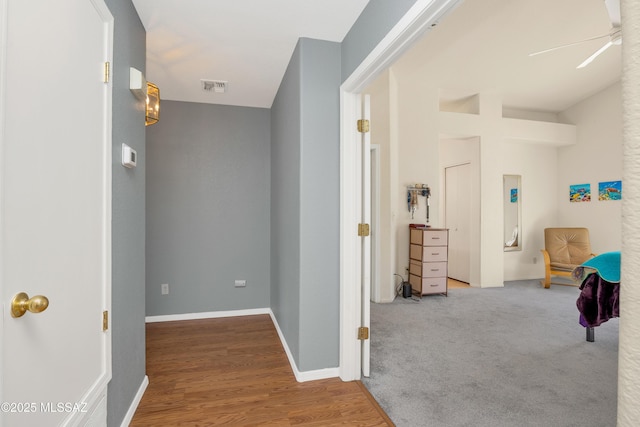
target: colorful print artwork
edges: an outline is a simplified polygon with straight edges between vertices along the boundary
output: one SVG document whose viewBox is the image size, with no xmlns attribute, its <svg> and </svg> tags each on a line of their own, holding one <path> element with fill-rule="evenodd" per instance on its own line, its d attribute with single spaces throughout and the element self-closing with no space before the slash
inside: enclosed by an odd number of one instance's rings
<svg viewBox="0 0 640 427">
<path fill-rule="evenodd" d="M 577 184 L 575 185 L 570 185 L 570 202 L 589 202 L 591 199 L 591 195 L 590 184 Z"/>
<path fill-rule="evenodd" d="M 608 182 L 600 182 L 598 185 L 598 199 L 603 201 L 614 200 L 621 200 L 622 196 L 622 185 L 621 181 L 612 181 Z"/>
<path fill-rule="evenodd" d="M 510 190 L 510 202 L 512 203 L 516 203 L 518 199 L 518 189 L 516 188 Z"/>
</svg>

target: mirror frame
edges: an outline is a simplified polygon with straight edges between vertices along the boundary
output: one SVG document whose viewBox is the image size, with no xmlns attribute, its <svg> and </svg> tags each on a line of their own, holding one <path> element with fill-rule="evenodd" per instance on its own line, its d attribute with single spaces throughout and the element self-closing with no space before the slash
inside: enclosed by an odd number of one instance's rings
<svg viewBox="0 0 640 427">
<path fill-rule="evenodd" d="M 521 203 L 521 175 L 503 174 L 503 247 L 505 252 L 518 251 L 522 251 L 522 219 L 521 214 L 522 210 Z M 513 238 L 514 229 L 518 229 L 514 244 L 508 244 Z M 514 188 L 516 190 L 514 202 L 512 191 Z M 511 224 L 515 222 L 515 226 Z"/>
</svg>

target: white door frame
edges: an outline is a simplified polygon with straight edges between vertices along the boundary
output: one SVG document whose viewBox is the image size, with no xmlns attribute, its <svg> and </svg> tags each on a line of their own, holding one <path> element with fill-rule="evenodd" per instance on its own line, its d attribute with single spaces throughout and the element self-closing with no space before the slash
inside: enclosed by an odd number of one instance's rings
<svg viewBox="0 0 640 427">
<path fill-rule="evenodd" d="M 341 129 L 340 134 L 340 201 L 341 205 L 340 222 L 340 376 L 343 381 L 360 380 L 361 372 L 360 345 L 357 336 L 357 329 L 360 325 L 362 296 L 360 287 L 361 279 L 361 266 L 359 256 L 359 239 L 357 235 L 360 194 L 358 174 L 360 170 L 357 148 L 359 139 L 356 124 L 359 110 L 358 105 L 359 93 L 378 76 L 398 59 L 417 39 L 434 26 L 462 0 L 418 0 L 382 40 L 345 82 L 341 85 L 340 94 Z"/>
<path fill-rule="evenodd" d="M 371 300 L 375 302 L 381 302 L 380 275 L 380 198 L 379 194 L 380 190 L 380 153 L 381 149 L 379 144 L 371 144 L 371 188 L 371 258 Z"/>
</svg>

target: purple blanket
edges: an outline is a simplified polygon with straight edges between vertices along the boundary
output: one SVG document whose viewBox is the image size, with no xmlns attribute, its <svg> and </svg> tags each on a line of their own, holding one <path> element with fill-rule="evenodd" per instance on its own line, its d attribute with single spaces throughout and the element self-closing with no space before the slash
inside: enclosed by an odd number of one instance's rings
<svg viewBox="0 0 640 427">
<path fill-rule="evenodd" d="M 580 319 L 580 324 L 585 327 L 596 327 L 610 319 L 610 318 L 619 317 L 619 297 L 620 283 L 613 283 L 602 279 L 598 274 L 594 273 L 588 275 L 582 283 L 580 287 L 581 293 L 577 300 L 576 304 L 578 309 L 581 314 Z"/>
</svg>

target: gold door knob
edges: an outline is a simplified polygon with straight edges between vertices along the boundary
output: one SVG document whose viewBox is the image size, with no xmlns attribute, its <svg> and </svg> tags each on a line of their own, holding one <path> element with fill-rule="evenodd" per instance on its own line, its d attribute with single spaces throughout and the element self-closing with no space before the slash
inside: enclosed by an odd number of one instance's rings
<svg viewBox="0 0 640 427">
<path fill-rule="evenodd" d="M 39 313 L 47 309 L 50 301 L 45 296 L 39 295 L 30 298 L 26 293 L 22 292 L 15 295 L 11 303 L 11 315 L 15 318 L 21 317 L 28 311 L 34 313 Z"/>
</svg>

